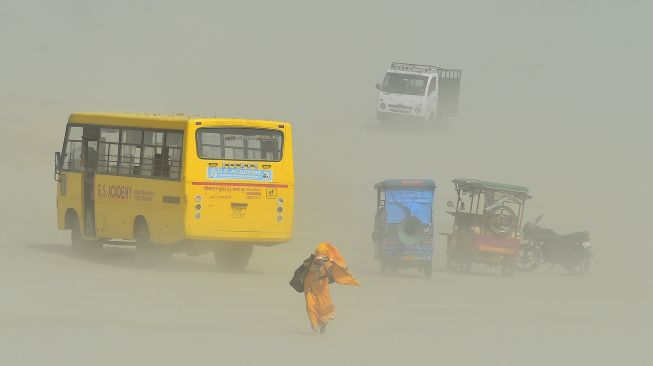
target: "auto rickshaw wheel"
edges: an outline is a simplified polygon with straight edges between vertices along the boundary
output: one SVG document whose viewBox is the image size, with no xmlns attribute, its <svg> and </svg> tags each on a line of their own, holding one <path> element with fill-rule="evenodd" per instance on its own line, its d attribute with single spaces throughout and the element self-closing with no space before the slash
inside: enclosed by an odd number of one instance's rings
<svg viewBox="0 0 653 366">
<path fill-rule="evenodd" d="M 469 245 L 460 245 L 457 249 L 455 254 L 456 260 L 458 264 L 458 272 L 462 274 L 469 274 L 474 261 L 473 248 Z"/>
<path fill-rule="evenodd" d="M 502 263 L 502 275 L 505 277 L 510 277 L 514 275 L 515 263 L 515 258 L 511 257 L 504 257 Z"/>
<path fill-rule="evenodd" d="M 432 276 L 432 260 L 431 260 L 424 262 L 424 266 L 423 268 L 425 277 L 430 279 Z"/>
<path fill-rule="evenodd" d="M 389 265 L 386 261 L 382 259 L 380 265 L 381 272 L 382 276 L 388 276 L 390 273 Z"/>
</svg>

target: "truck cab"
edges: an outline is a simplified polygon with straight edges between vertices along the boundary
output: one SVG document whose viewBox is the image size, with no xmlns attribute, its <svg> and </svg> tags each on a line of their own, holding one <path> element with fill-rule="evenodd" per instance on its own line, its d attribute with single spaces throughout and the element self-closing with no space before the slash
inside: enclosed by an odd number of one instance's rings
<svg viewBox="0 0 653 366">
<path fill-rule="evenodd" d="M 380 122 L 397 121 L 417 121 L 435 126 L 448 124 L 457 116 L 461 70 L 446 69 L 435 66 L 393 62 L 390 69 L 386 72 L 383 82 L 376 85 L 379 92 L 377 107 L 377 118 Z"/>
</svg>

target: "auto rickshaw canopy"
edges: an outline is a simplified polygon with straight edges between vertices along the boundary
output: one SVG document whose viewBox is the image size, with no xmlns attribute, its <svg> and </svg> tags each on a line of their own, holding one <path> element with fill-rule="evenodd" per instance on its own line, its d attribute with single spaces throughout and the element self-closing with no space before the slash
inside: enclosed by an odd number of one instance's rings
<svg viewBox="0 0 653 366">
<path fill-rule="evenodd" d="M 457 178 L 452 181 L 455 185 L 457 190 L 464 192 L 476 192 L 488 190 L 506 192 L 510 193 L 522 199 L 527 199 L 531 198 L 528 188 L 524 186 L 514 185 L 467 178 Z"/>
<path fill-rule="evenodd" d="M 378 190 L 393 190 L 397 189 L 402 190 L 412 189 L 427 190 L 433 190 L 436 188 L 436 184 L 434 180 L 426 179 L 388 179 L 375 184 L 374 188 Z"/>
</svg>

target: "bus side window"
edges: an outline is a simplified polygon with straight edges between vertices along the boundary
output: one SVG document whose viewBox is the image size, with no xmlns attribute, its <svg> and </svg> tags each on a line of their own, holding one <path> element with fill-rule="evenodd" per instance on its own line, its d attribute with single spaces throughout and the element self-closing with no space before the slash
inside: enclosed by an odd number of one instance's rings
<svg viewBox="0 0 653 366">
<path fill-rule="evenodd" d="M 141 155 L 143 139 L 143 130 L 126 129 L 122 130 L 120 159 L 119 166 L 119 175 L 133 175 L 137 176 L 141 174 Z"/>
<path fill-rule="evenodd" d="M 81 171 L 82 136 L 83 132 L 83 128 L 79 126 L 70 126 L 68 129 L 67 137 L 65 142 L 63 154 L 63 162 L 62 169 L 70 171 Z"/>
<path fill-rule="evenodd" d="M 167 155 L 167 166 L 168 172 L 167 177 L 172 178 L 178 179 L 181 174 L 182 152 L 183 137 L 183 133 L 167 132 L 166 137 L 165 145 L 166 145 L 165 151 Z"/>
<path fill-rule="evenodd" d="M 143 149 L 142 158 L 141 175 L 146 176 L 161 176 L 162 172 L 164 141 L 164 132 L 150 131 L 144 131 Z"/>
<path fill-rule="evenodd" d="M 97 171 L 101 172 L 105 172 L 113 174 L 118 174 L 119 147 L 120 137 L 120 129 L 100 128 L 100 137 L 98 147 L 98 158 Z"/>
</svg>

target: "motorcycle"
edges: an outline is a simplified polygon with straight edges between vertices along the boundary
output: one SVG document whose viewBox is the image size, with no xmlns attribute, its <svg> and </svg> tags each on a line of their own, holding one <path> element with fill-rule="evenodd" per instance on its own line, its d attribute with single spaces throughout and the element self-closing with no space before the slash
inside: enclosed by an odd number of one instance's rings
<svg viewBox="0 0 653 366">
<path fill-rule="evenodd" d="M 517 270 L 524 272 L 532 271 L 541 264 L 546 263 L 551 263 L 551 268 L 555 265 L 560 265 L 566 268 L 571 274 L 578 275 L 584 275 L 589 270 L 590 260 L 593 256 L 591 249 L 590 236 L 588 231 L 577 232 L 563 235 L 557 233 L 551 229 L 538 226 L 543 216 L 539 215 L 534 222 L 529 222 L 525 224 L 522 230 L 523 240 L 520 247 L 517 258 Z"/>
</svg>

